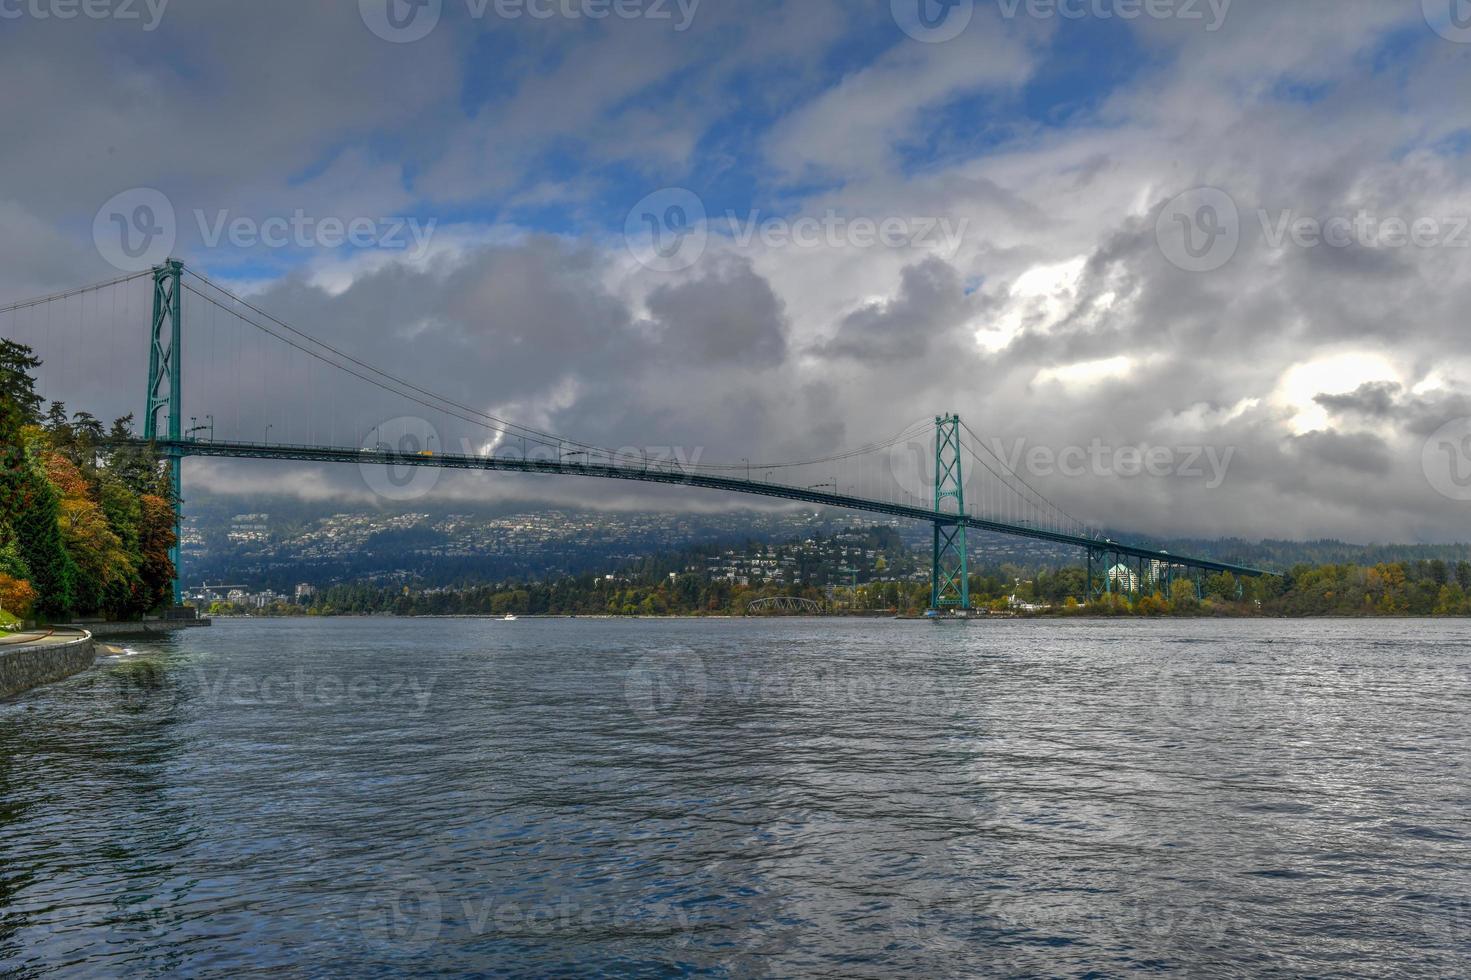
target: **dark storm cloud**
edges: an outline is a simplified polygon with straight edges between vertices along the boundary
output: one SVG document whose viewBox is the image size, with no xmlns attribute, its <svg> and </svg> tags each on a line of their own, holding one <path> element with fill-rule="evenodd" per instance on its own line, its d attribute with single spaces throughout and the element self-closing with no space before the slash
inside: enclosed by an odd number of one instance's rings
<svg viewBox="0 0 1471 980">
<path fill-rule="evenodd" d="M 1393 460 L 1387 444 L 1383 439 L 1368 433 L 1342 434 L 1330 431 L 1320 431 L 1297 437 L 1292 441 L 1293 447 L 1306 459 L 1362 474 L 1383 476 L 1392 472 Z"/>
<path fill-rule="evenodd" d="M 1413 2 L 1237 3 L 1219 33 L 1145 18 L 1131 26 L 1148 52 L 1138 75 L 1068 121 L 1042 128 L 1014 112 L 1018 87 L 1048 70 L 1049 23 L 1002 23 L 980 4 L 974 29 L 958 42 L 923 46 L 892 31 L 875 44 L 843 45 L 888 16 L 887 3 L 708 4 L 685 36 L 634 25 L 459 23 L 408 46 L 382 43 L 362 27 L 354 5 L 174 3 L 159 32 L 142 38 L 109 23 L 24 23 L 0 37 L 0 83 L 11 93 L 0 155 L 0 291 L 15 298 L 110 274 L 87 238 L 98 205 L 127 186 L 160 187 L 182 212 L 411 214 L 440 223 L 427 255 L 229 255 L 183 234 L 178 252 L 197 268 L 231 278 L 262 308 L 363 359 L 470 406 L 470 422 L 280 354 L 259 332 L 190 310 L 188 414 L 213 412 L 223 434 L 367 441 L 375 424 L 421 415 L 449 446 L 496 440 L 477 412 L 507 417 L 601 445 L 678 446 L 717 461 L 806 458 L 887 437 L 911 421 L 954 409 L 985 435 L 1058 449 L 1093 443 L 1232 450 L 1227 480 L 1214 490 L 1190 479 L 1036 477 L 1049 497 L 1099 524 L 1174 533 L 1446 539 L 1464 536 L 1463 506 L 1436 495 L 1421 468 L 1426 437 L 1471 411 L 1471 342 L 1463 329 L 1471 281 L 1465 248 L 1296 247 L 1267 241 L 1259 214 L 1329 218 L 1358 212 L 1455 220 L 1471 197 L 1461 133 L 1471 124 L 1466 50 L 1430 33 Z M 665 276 L 634 267 L 601 208 L 631 171 L 643 192 L 739 171 L 758 199 L 806 211 L 969 221 L 954 255 L 879 249 L 742 249 L 717 234 L 695 268 Z M 49 387 L 101 415 L 138 401 L 146 315 L 131 306 L 115 335 L 77 337 L 79 316 L 25 326 L 85 355 L 51 358 Z M 1156 241 L 1156 224 L 1174 195 L 1202 184 L 1226 189 L 1239 207 L 1241 242 L 1226 265 L 1203 273 L 1174 266 Z M 436 493 L 618 504 L 650 499 L 642 489 L 446 477 Z M 202 481 L 248 478 L 297 492 L 368 498 L 355 473 L 189 464 Z M 974 146 L 948 130 L 952 112 L 983 113 L 996 139 Z M 555 237 L 518 223 L 511 202 L 555 212 Z M 746 155 L 716 126 L 750 104 L 757 114 L 737 127 Z M 821 192 L 790 177 L 819 174 Z"/>
<path fill-rule="evenodd" d="M 657 348 L 661 359 L 677 364 L 715 364 L 732 370 L 764 368 L 782 364 L 787 356 L 787 326 L 783 303 L 765 279 L 755 273 L 749 260 L 731 259 L 719 262 L 702 278 L 656 288 L 646 300 L 657 334 Z"/>
<path fill-rule="evenodd" d="M 1380 382 L 1363 385 L 1351 393 L 1340 395 L 1318 395 L 1313 399 L 1316 403 L 1337 414 L 1356 414 L 1373 418 L 1387 418 L 1395 412 L 1403 386 L 1393 382 Z"/>
<path fill-rule="evenodd" d="M 898 295 L 890 301 L 867 305 L 844 318 L 835 337 L 822 348 L 824 354 L 834 357 L 883 362 L 924 357 L 938 344 L 965 344 L 964 338 L 956 337 L 956 329 L 964 320 L 967 304 L 960 278 L 955 269 L 940 259 L 932 257 L 903 270 Z"/>
</svg>

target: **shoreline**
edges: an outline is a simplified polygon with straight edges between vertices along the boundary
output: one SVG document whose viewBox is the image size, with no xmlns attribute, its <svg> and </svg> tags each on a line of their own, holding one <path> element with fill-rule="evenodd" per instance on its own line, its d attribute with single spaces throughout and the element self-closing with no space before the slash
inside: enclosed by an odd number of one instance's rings
<svg viewBox="0 0 1471 980">
<path fill-rule="evenodd" d="M 958 623 L 1087 621 L 1092 622 L 1199 621 L 1326 622 L 1399 621 L 1436 622 L 1471 621 L 1471 616 L 1353 615 L 1290 616 L 1286 615 L 1157 615 L 1153 616 L 1071 613 L 1045 614 L 991 614 L 968 617 L 933 617 L 897 614 L 750 616 L 727 614 L 614 615 L 608 614 L 518 614 L 515 621 L 587 620 L 592 621 L 691 621 L 714 620 L 739 621 L 885 621 Z M 216 620 L 275 620 L 286 621 L 309 620 L 475 620 L 507 622 L 504 615 L 474 614 L 401 615 L 390 613 L 344 613 L 307 615 L 215 615 Z"/>
<path fill-rule="evenodd" d="M 92 667 L 96 659 L 96 645 L 92 634 L 84 630 L 65 630 L 59 627 L 46 633 L 37 632 L 35 641 L 0 647 L 0 702 L 16 698 L 38 688 L 64 680 Z M 68 638 L 57 633 L 75 634 Z"/>
<path fill-rule="evenodd" d="M 205 628 L 211 626 L 211 619 L 206 616 L 190 620 L 173 620 L 163 619 L 121 622 L 86 622 L 62 624 L 56 628 L 63 628 L 86 631 L 95 637 L 130 637 L 159 638 L 188 629 Z"/>
</svg>

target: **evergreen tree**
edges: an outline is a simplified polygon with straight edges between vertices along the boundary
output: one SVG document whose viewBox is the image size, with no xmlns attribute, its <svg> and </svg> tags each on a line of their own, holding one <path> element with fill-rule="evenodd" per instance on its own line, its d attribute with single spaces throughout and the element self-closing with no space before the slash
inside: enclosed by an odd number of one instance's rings
<svg viewBox="0 0 1471 980">
<path fill-rule="evenodd" d="M 39 424 L 42 399 L 36 392 L 33 371 L 42 364 L 29 347 L 0 337 L 0 437 L 8 438 L 25 425 Z"/>
<path fill-rule="evenodd" d="M 5 516 L 15 532 L 20 556 L 32 574 L 31 581 L 38 594 L 36 610 L 41 616 L 50 619 L 64 618 L 73 610 L 75 598 L 76 569 L 66 549 L 60 525 L 60 498 L 38 466 L 26 464 L 14 478 L 6 488 L 14 494 L 0 494 L 11 501 L 11 512 Z"/>
</svg>

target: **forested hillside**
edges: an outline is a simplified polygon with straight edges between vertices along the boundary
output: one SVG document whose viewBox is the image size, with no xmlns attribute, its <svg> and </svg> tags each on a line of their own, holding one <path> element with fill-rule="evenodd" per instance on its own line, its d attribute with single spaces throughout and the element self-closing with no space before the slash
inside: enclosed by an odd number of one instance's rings
<svg viewBox="0 0 1471 980">
<path fill-rule="evenodd" d="M 41 364 L 27 347 L 0 338 L 0 608 L 0 622 L 31 616 L 50 622 L 84 614 L 133 619 L 165 603 L 174 570 L 168 554 L 175 540 L 166 474 L 153 452 L 131 449 L 111 451 L 104 446 L 106 436 L 131 436 L 132 417 L 116 420 L 109 429 L 85 411 L 68 417 L 65 407 L 55 402 L 43 413 L 32 372 Z"/>
</svg>

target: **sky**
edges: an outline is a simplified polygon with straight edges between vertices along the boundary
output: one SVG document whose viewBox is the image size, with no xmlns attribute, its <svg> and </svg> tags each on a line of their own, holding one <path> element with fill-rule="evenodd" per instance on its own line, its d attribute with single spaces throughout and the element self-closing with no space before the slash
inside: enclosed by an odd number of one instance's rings
<svg viewBox="0 0 1471 980">
<path fill-rule="evenodd" d="M 805 459 L 875 442 L 953 411 L 1060 507 L 1094 524 L 1174 535 L 1443 542 L 1471 540 L 1471 338 L 1464 325 L 1471 298 L 1471 1 L 1457 0 L 379 0 L 310 4 L 280 0 L 0 0 L 0 74 L 8 139 L 0 142 L 0 299 L 14 300 L 113 277 L 170 255 L 311 335 L 466 405 L 598 446 L 668 449 L 706 461 Z M 237 340 L 207 310 L 187 316 L 187 414 L 214 414 L 222 435 L 366 440 L 370 427 L 414 416 L 446 446 L 488 439 L 445 417 L 382 403 L 375 393 Z M 131 302 L 75 307 L 74 327 L 0 316 L 0 326 L 47 352 L 45 391 L 101 415 L 140 409 L 147 322 Z M 744 501 L 557 481 L 448 476 L 413 489 L 428 499 L 515 499 L 614 506 L 748 506 Z M 191 460 L 191 484 L 367 502 L 384 496 L 363 474 L 318 468 Z M 892 472 L 843 477 L 925 492 Z"/>
</svg>

